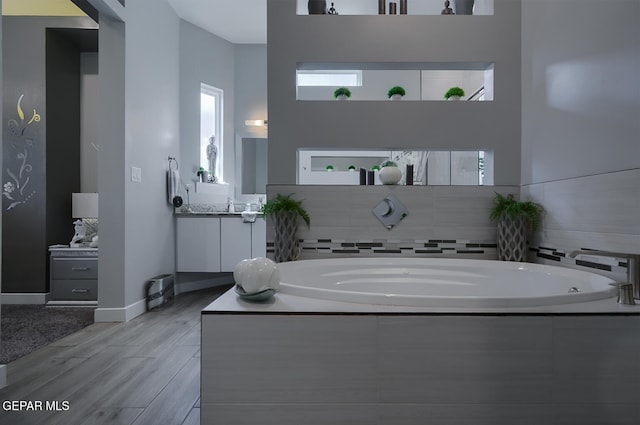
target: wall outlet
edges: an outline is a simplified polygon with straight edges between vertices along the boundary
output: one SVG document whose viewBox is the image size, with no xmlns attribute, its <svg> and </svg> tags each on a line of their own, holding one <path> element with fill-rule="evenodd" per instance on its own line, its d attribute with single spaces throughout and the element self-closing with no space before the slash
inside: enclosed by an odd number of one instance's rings
<svg viewBox="0 0 640 425">
<path fill-rule="evenodd" d="M 142 179 L 141 174 L 141 168 L 133 166 L 131 168 L 131 181 L 137 183 L 141 183 Z"/>
</svg>

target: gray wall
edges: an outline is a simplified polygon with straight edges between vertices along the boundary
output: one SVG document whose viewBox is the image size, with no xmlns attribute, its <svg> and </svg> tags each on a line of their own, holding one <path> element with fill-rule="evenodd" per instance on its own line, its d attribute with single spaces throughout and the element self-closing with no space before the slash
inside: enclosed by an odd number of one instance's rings
<svg viewBox="0 0 640 425">
<path fill-rule="evenodd" d="M 536 245 L 567 251 L 583 247 L 616 251 L 640 253 L 640 142 L 640 83 L 640 27 L 636 24 L 640 13 L 640 2 L 633 0 L 592 1 L 570 0 L 562 1 L 523 1 L 522 46 L 523 97 L 522 118 L 522 198 L 531 198 L 541 203 L 546 211 L 543 228 Z"/>
<path fill-rule="evenodd" d="M 125 265 L 124 261 L 125 249 L 125 186 L 128 175 L 125 164 L 125 23 L 101 14 L 99 24 L 99 91 L 101 95 L 99 99 L 98 143 L 101 148 L 99 152 L 98 175 L 100 230 L 100 247 L 98 281 L 98 302 L 100 308 L 122 308 L 125 304 Z M 96 314 L 96 321 L 100 319 Z"/>
<path fill-rule="evenodd" d="M 296 150 L 301 147 L 382 148 L 472 148 L 493 149 L 495 153 L 495 183 L 499 185 L 517 185 L 520 181 L 520 61 L 520 2 L 508 0 L 495 0 L 496 14 L 491 16 L 457 16 L 451 17 L 410 15 L 406 16 L 297 16 L 295 0 L 273 0 L 268 2 L 268 58 L 270 134 L 269 151 L 269 184 L 291 184 L 296 182 Z M 297 62 L 383 62 L 449 62 L 480 61 L 495 62 L 495 100 L 491 102 L 342 102 L 328 101 L 304 102 L 296 100 L 295 74 Z"/>
<path fill-rule="evenodd" d="M 640 13 L 640 3 L 636 0 L 589 1 L 577 0 L 566 0 L 560 3 L 552 0 L 524 1 L 523 2 L 522 25 L 522 79 L 523 89 L 522 124 L 522 185 L 631 169 L 640 167 L 640 86 L 638 79 L 640 72 L 640 29 L 637 24 Z"/>
<path fill-rule="evenodd" d="M 3 184 L 11 182 L 15 189 L 3 196 L 3 257 L 3 292 L 46 293 L 48 287 L 47 270 L 48 259 L 47 245 L 68 242 L 73 233 L 71 222 L 71 192 L 79 190 L 78 147 L 79 102 L 74 82 L 78 82 L 79 68 L 79 48 L 69 38 L 66 28 L 95 28 L 95 23 L 87 18 L 4 17 L 3 33 L 3 56 L 4 66 L 3 85 L 4 123 L 15 120 L 15 131 L 3 124 Z M 25 119 L 19 116 L 17 109 L 18 98 L 24 94 L 21 106 Z M 34 109 L 40 118 L 34 118 Z M 59 28 L 66 30 L 58 34 Z M 53 121 L 48 122 L 51 113 Z M 57 28 L 53 32 L 47 28 Z"/>
<path fill-rule="evenodd" d="M 125 108 L 128 118 L 125 122 L 125 159 L 124 163 L 125 187 L 125 250 L 119 253 L 125 264 L 125 305 L 129 306 L 146 298 L 146 281 L 156 275 L 173 272 L 175 253 L 174 230 L 172 226 L 172 209 L 168 206 L 166 192 L 166 171 L 168 167 L 167 157 L 180 151 L 180 120 L 178 99 L 180 95 L 179 19 L 167 3 L 153 0 L 127 2 L 125 53 Z M 140 167 L 142 171 L 142 183 L 133 183 L 130 178 L 132 166 Z"/>
<path fill-rule="evenodd" d="M 235 46 L 235 129 L 247 134 L 258 133 L 261 131 L 255 128 L 245 127 L 244 121 L 250 119 L 268 119 L 267 112 L 267 45 L 243 44 L 239 44 Z"/>
<path fill-rule="evenodd" d="M 81 153 L 80 170 L 81 192 L 98 192 L 97 172 L 98 162 L 98 147 L 97 134 L 98 114 L 97 110 L 98 102 L 98 52 L 83 52 L 80 57 L 81 62 L 80 65 L 81 83 L 80 87 L 81 105 L 81 122 L 80 129 Z"/>
<path fill-rule="evenodd" d="M 209 33 L 190 23 L 180 20 L 179 28 L 180 82 L 180 169 L 181 177 L 184 182 L 197 180 L 197 172 L 200 165 L 200 96 L 201 82 L 224 91 L 223 106 L 224 125 L 223 132 L 223 156 L 218 159 L 223 161 L 224 181 L 233 180 L 234 143 L 235 83 L 235 66 L 234 45 L 226 40 Z"/>
<path fill-rule="evenodd" d="M 145 283 L 153 276 L 174 271 L 175 243 L 172 209 L 167 202 L 166 191 L 167 156 L 177 156 L 180 149 L 179 100 L 179 20 L 168 4 L 149 0 L 127 3 L 126 12 L 116 7 L 113 15 L 120 15 L 121 21 L 101 14 L 99 64 L 100 81 L 99 166 L 100 218 L 101 224 L 99 286 L 99 308 L 96 314 L 96 320 L 125 320 L 145 311 Z M 143 180 L 139 184 L 131 181 L 131 167 L 140 167 Z"/>
</svg>

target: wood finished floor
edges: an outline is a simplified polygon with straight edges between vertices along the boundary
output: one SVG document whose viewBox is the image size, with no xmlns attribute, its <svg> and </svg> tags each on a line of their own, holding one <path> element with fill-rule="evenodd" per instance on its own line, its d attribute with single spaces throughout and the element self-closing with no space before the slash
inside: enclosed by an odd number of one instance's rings
<svg viewBox="0 0 640 425">
<path fill-rule="evenodd" d="M 55 342 L 9 364 L 7 374 L 8 386 L 0 390 L 0 425 L 101 425 L 105 424 L 130 425 L 198 425 L 200 421 L 200 313 L 202 309 L 230 287 L 226 286 L 178 295 L 171 306 L 159 311 L 149 312 L 126 323 L 97 323 Z M 21 401 L 42 402 L 44 410 L 46 401 L 53 402 L 68 402 L 68 411 L 5 411 L 6 401 Z"/>
</svg>

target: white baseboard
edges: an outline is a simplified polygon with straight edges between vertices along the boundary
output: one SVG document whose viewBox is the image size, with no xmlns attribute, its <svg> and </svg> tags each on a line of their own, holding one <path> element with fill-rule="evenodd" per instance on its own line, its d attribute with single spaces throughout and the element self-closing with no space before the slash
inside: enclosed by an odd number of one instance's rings
<svg viewBox="0 0 640 425">
<path fill-rule="evenodd" d="M 143 299 L 122 308 L 103 308 L 99 307 L 95 310 L 94 317 L 94 322 L 125 322 L 131 320 L 147 311 L 147 300 Z M 174 284 L 174 291 L 175 295 L 188 292 L 234 283 L 233 277 L 231 274 L 215 278 Z"/>
<path fill-rule="evenodd" d="M 50 293 L 2 293 L 0 301 L 1 304 L 46 304 L 50 297 Z"/>
<path fill-rule="evenodd" d="M 6 365 L 0 365 L 0 388 L 4 388 L 7 384 L 7 382 Z"/>
<path fill-rule="evenodd" d="M 122 308 L 102 308 L 98 307 L 95 311 L 94 316 L 94 322 L 126 322 L 146 312 L 146 299 L 143 299 Z"/>
</svg>

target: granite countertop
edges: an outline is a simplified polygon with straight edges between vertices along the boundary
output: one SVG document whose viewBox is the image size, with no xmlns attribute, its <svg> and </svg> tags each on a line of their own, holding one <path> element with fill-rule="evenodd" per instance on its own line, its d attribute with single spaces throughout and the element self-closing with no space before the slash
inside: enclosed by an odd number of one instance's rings
<svg viewBox="0 0 640 425">
<path fill-rule="evenodd" d="M 174 210 L 174 215 L 181 217 L 215 216 L 216 217 L 240 217 L 245 210 L 247 204 L 238 204 L 234 207 L 238 209 L 232 212 L 227 211 L 227 204 L 191 204 L 190 206 L 190 211 L 187 210 L 187 206 L 184 205 Z M 258 217 L 263 215 L 262 212 L 253 210 L 248 212 L 256 213 Z"/>
<path fill-rule="evenodd" d="M 243 212 L 238 212 L 216 211 L 195 211 L 189 212 L 176 210 L 174 213 L 175 216 L 180 217 L 200 217 L 204 216 L 219 217 L 241 217 Z M 252 211 L 259 217 L 264 215 L 257 211 Z"/>
</svg>

